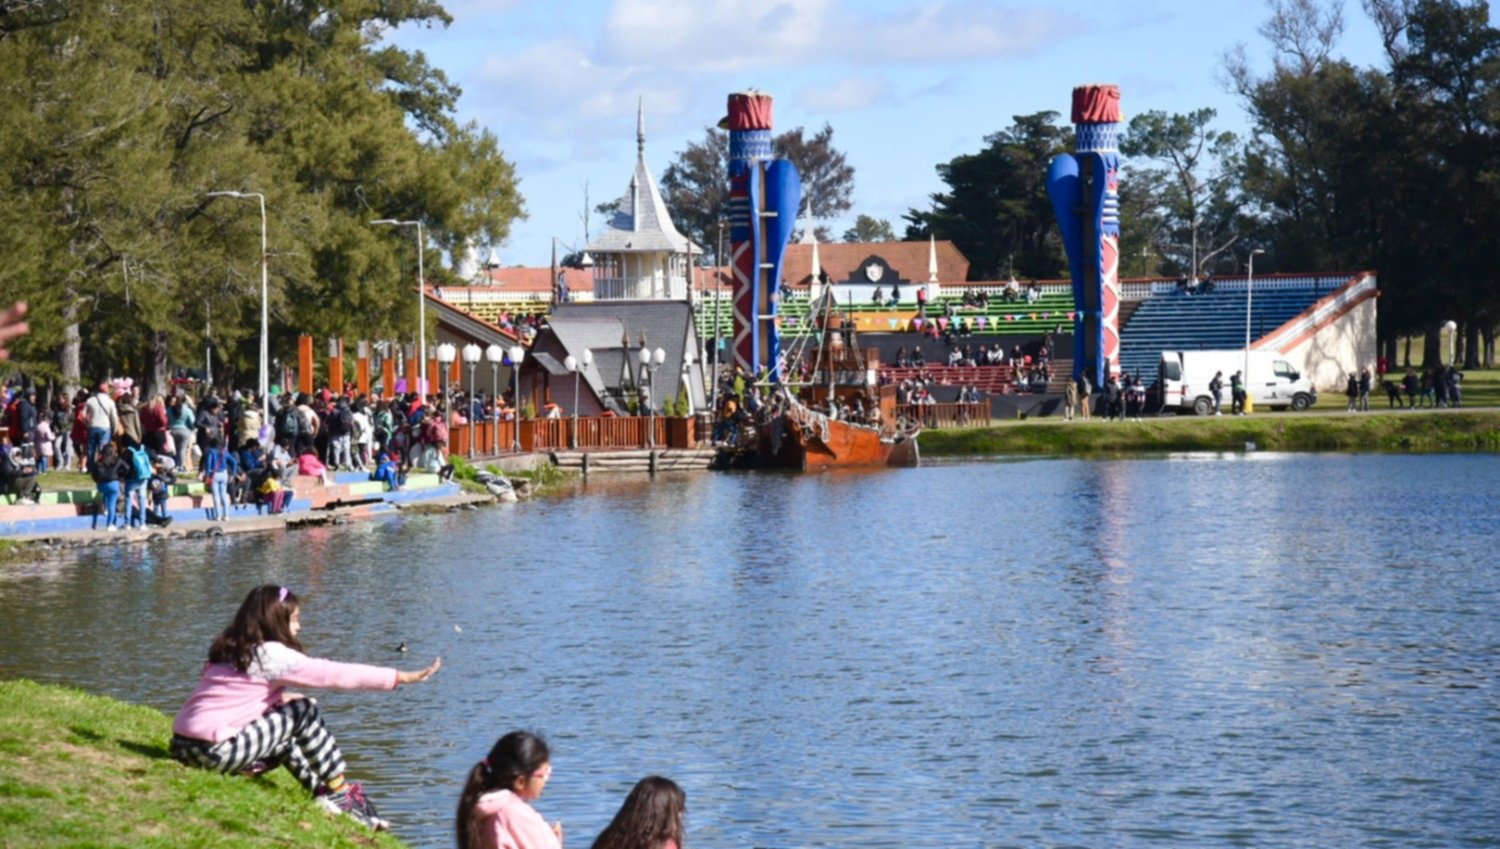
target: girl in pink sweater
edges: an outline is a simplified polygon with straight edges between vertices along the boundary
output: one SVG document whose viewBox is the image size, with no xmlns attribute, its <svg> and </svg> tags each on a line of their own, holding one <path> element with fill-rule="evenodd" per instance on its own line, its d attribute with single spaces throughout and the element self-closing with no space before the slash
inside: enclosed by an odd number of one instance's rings
<svg viewBox="0 0 1500 849">
<path fill-rule="evenodd" d="M 182 763 L 226 773 L 248 771 L 256 774 L 282 764 L 331 812 L 344 813 L 379 831 L 390 824 L 379 817 L 358 783 L 345 781 L 345 762 L 314 701 L 285 689 L 289 686 L 359 689 L 390 689 L 427 680 L 441 668 L 440 658 L 427 668 L 414 672 L 311 658 L 304 654 L 298 635 L 301 629 L 299 599 L 285 587 L 263 585 L 250 592 L 227 628 L 213 642 L 198 685 L 174 719 L 171 754 Z"/>
<path fill-rule="evenodd" d="M 549 750 L 542 738 L 517 730 L 501 737 L 486 757 L 471 769 L 457 809 L 456 826 L 458 849 L 561 849 L 563 832 L 560 821 L 548 824 L 529 803 L 540 796 L 551 774 Z"/>
</svg>

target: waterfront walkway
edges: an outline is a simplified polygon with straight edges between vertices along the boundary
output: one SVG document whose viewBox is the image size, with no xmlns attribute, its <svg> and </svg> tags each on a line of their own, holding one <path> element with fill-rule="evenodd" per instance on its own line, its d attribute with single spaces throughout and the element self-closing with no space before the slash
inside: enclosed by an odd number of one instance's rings
<svg viewBox="0 0 1500 849">
<path fill-rule="evenodd" d="M 411 473 L 401 491 L 387 491 L 383 482 L 370 481 L 364 472 L 333 472 L 326 487 L 318 478 L 302 476 L 294 478 L 287 510 L 271 515 L 253 505 L 231 505 L 227 520 L 211 522 L 206 515 L 211 501 L 200 480 L 177 483 L 166 507 L 172 522 L 166 527 L 148 525 L 142 528 L 112 532 L 103 529 L 102 516 L 95 517 L 103 507 L 96 489 L 77 489 L 43 492 L 39 503 L 10 504 L 0 498 L 0 537 L 20 542 L 50 540 L 75 543 L 116 539 L 127 541 L 155 538 L 261 531 L 300 525 L 339 521 L 391 513 L 416 503 L 435 503 L 464 496 L 456 482 L 440 480 L 437 474 Z"/>
</svg>

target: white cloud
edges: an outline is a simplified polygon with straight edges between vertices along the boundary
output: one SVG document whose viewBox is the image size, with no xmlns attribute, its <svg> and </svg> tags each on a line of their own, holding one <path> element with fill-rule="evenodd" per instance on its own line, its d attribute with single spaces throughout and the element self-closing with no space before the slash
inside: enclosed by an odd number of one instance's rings
<svg viewBox="0 0 1500 849">
<path fill-rule="evenodd" d="M 891 100 L 892 89 L 889 83 L 883 80 L 866 77 L 849 77 L 824 86 L 810 86 L 803 90 L 799 97 L 800 104 L 804 109 L 815 112 L 834 113 L 851 111 L 868 108 Z"/>
<path fill-rule="evenodd" d="M 983 0 L 930 0 L 884 14 L 868 14 L 852 0 L 806 0 L 768 5 L 762 0 L 616 0 L 602 27 L 599 52 L 602 61 L 716 71 L 735 71 L 823 61 L 864 63 L 913 62 L 943 62 L 959 59 L 1000 59 L 1032 53 L 1076 30 L 1080 24 L 1069 15 L 1044 8 L 1003 7 Z"/>
</svg>

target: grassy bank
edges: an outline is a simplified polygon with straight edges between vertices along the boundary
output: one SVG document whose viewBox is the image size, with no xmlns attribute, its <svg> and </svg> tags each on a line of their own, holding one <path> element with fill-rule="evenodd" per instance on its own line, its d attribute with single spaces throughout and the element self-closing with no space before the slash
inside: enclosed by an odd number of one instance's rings
<svg viewBox="0 0 1500 849">
<path fill-rule="evenodd" d="M 1243 451 L 1249 442 L 1262 451 L 1410 451 L 1421 452 L 1500 451 L 1500 410 L 1475 411 L 1304 415 L 1267 413 L 1241 417 L 1164 417 L 1135 422 L 1032 420 L 985 427 L 923 431 L 920 450 L 925 457 L 1013 454 L 1098 454 L 1173 451 Z"/>
<path fill-rule="evenodd" d="M 308 845 L 327 847 L 399 847 L 405 845 L 386 835 L 375 835 L 345 817 L 332 817 L 314 805 L 299 785 L 282 769 L 255 779 L 214 774 L 181 766 L 167 756 L 171 721 L 158 711 L 72 690 L 24 681 L 0 681 L 0 846 L 261 847 Z"/>
</svg>

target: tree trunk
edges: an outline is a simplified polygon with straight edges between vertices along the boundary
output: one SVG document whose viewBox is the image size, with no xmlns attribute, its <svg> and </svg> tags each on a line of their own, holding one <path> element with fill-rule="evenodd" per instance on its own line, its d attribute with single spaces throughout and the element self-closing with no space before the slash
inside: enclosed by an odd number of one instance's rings
<svg viewBox="0 0 1500 849">
<path fill-rule="evenodd" d="M 167 335 L 163 330 L 151 333 L 147 357 L 147 372 L 145 378 L 145 389 L 140 398 L 147 399 L 160 395 L 164 396 L 168 394 L 169 360 L 169 347 Z"/>
<path fill-rule="evenodd" d="M 77 393 L 82 384 L 80 359 L 81 353 L 81 335 L 78 320 L 79 305 L 75 294 L 70 286 L 65 292 L 67 305 L 62 312 L 65 323 L 63 341 L 58 353 L 58 363 L 65 391 L 70 399 Z"/>
<path fill-rule="evenodd" d="M 1412 337 L 1408 334 L 1404 339 L 1403 367 L 1410 368 L 1412 364 L 1411 361 Z"/>
<path fill-rule="evenodd" d="M 1483 329 L 1483 335 L 1485 342 L 1484 364 L 1482 368 L 1489 369 L 1495 369 L 1495 351 L 1496 329 L 1491 326 Z"/>
<path fill-rule="evenodd" d="M 1442 322 L 1432 321 L 1427 323 L 1424 334 L 1423 355 L 1423 368 L 1430 368 L 1442 363 Z"/>
<path fill-rule="evenodd" d="M 1462 326 L 1463 336 L 1463 352 L 1462 360 L 1464 369 L 1469 370 L 1479 368 L 1479 325 L 1473 321 L 1465 321 Z"/>
</svg>

